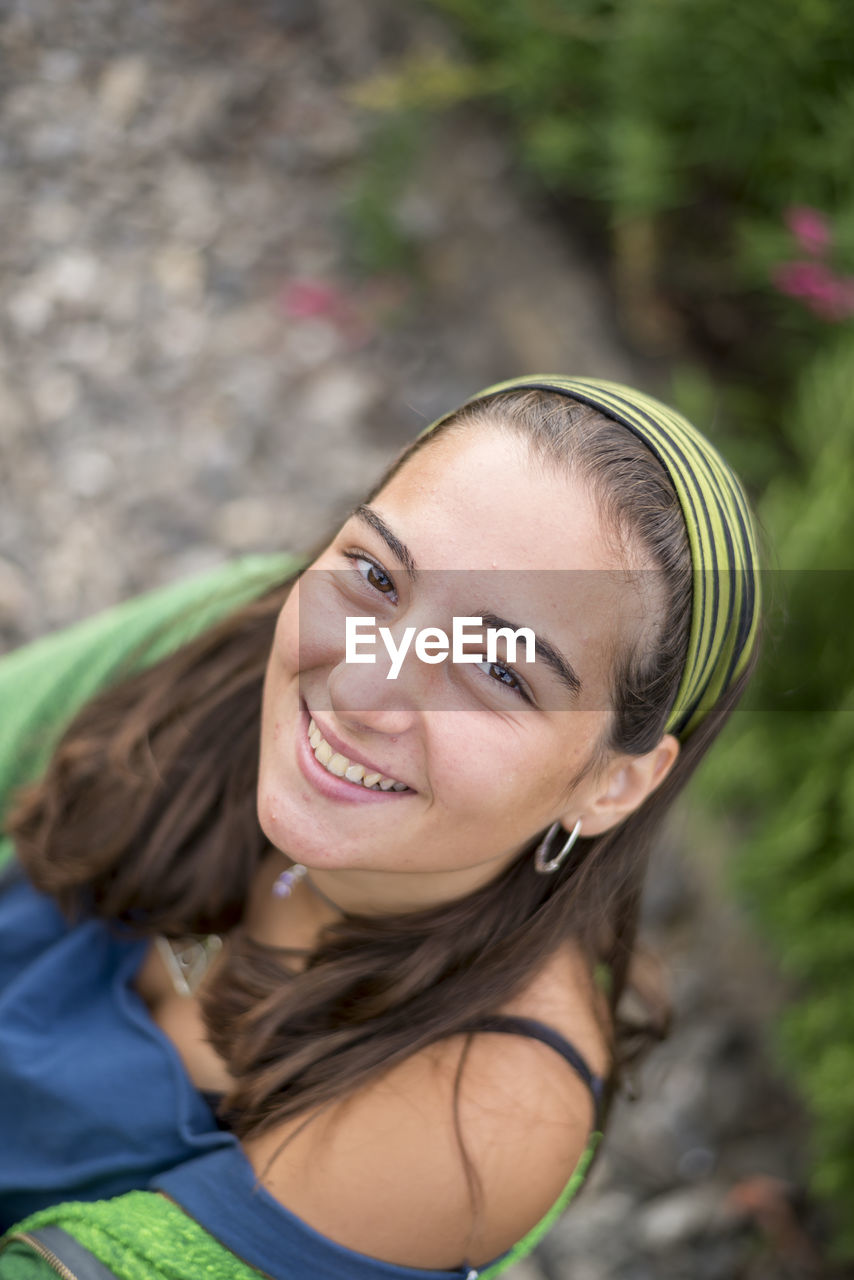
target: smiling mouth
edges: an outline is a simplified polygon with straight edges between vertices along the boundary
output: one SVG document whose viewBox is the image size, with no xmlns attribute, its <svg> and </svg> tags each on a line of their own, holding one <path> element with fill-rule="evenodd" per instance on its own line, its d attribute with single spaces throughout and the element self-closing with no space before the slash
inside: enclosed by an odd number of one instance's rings
<svg viewBox="0 0 854 1280">
<path fill-rule="evenodd" d="M 406 784 L 354 762 L 341 753 L 336 751 L 323 737 L 314 720 L 310 719 L 308 730 L 309 743 L 316 760 L 329 773 L 369 790 L 402 792 L 411 790 Z"/>
</svg>

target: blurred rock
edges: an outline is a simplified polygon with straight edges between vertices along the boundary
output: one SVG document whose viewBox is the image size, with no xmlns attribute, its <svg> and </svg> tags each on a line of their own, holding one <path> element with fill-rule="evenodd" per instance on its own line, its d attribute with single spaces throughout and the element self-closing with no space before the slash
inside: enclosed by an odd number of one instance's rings
<svg viewBox="0 0 854 1280">
<path fill-rule="evenodd" d="M 45 328 L 50 318 L 52 310 L 51 302 L 43 290 L 31 287 L 25 287 L 10 297 L 7 306 L 8 313 L 14 326 L 23 337 L 35 337 Z"/>
<path fill-rule="evenodd" d="M 38 418 L 43 422 L 52 422 L 60 419 L 72 412 L 79 402 L 80 392 L 79 382 L 74 375 L 61 369 L 55 369 L 50 371 L 32 387 L 33 404 Z"/>
<path fill-rule="evenodd" d="M 543 1273 L 534 1258 L 530 1257 L 522 1260 L 516 1263 L 504 1273 L 505 1280 L 545 1280 Z"/>
<path fill-rule="evenodd" d="M 158 282 L 166 293 L 176 298 L 198 301 L 203 294 L 205 273 L 204 262 L 199 252 L 192 247 L 178 243 L 165 244 L 156 254 L 153 261 L 154 274 Z"/>
<path fill-rule="evenodd" d="M 55 255 L 40 273 L 40 284 L 45 294 L 53 303 L 66 304 L 79 307 L 94 301 L 101 282 L 99 262 L 93 253 L 77 248 Z"/>
<path fill-rule="evenodd" d="M 703 1234 L 711 1235 L 732 1225 L 739 1219 L 734 1210 L 726 1204 L 726 1191 L 718 1186 L 707 1184 L 696 1187 L 682 1188 L 657 1198 L 643 1206 L 636 1219 L 639 1242 L 645 1247 L 660 1252 L 684 1241 Z"/>
<path fill-rule="evenodd" d="M 316 27 L 321 18 L 316 0 L 268 0 L 270 17 L 277 25 L 287 31 L 294 32 L 304 32 Z"/>
<path fill-rule="evenodd" d="M 83 449 L 72 452 L 66 459 L 64 469 L 67 484 L 72 493 L 84 498 L 92 498 L 100 496 L 108 490 L 116 475 L 114 463 L 107 453 L 97 448 Z"/>
<path fill-rule="evenodd" d="M 38 617 L 38 610 L 34 595 L 33 587 L 28 583 L 22 569 L 5 558 L 0 557 L 0 636 L 6 634 L 11 636 L 11 645 L 20 641 L 20 633 L 35 623 Z"/>
<path fill-rule="evenodd" d="M 334 423 L 335 434 L 350 435 L 361 417 L 377 396 L 379 390 L 376 380 L 367 372 L 351 367 L 342 367 L 333 371 L 327 370 L 320 376 L 315 376 L 305 387 L 301 401 L 301 410 L 306 420 L 313 424 L 325 424 L 327 429 Z"/>
<path fill-rule="evenodd" d="M 58 48 L 44 50 L 40 58 L 39 71 L 42 78 L 55 84 L 68 84 L 79 77 L 81 69 L 81 58 L 79 54 L 71 49 Z"/>
<path fill-rule="evenodd" d="M 275 538 L 278 529 L 279 501 L 273 499 L 241 497 L 226 503 L 219 509 L 215 527 L 219 538 L 225 547 L 235 552 L 246 552 L 266 545 Z"/>
<path fill-rule="evenodd" d="M 138 56 L 128 56 L 112 61 L 100 77 L 97 95 L 99 109 L 110 122 L 118 126 L 124 126 L 134 115 L 144 99 L 149 80 L 149 72 L 145 60 Z"/>
<path fill-rule="evenodd" d="M 220 228 L 221 222 L 214 177 L 198 165 L 166 158 L 158 183 L 156 196 L 166 228 L 176 240 L 198 246 L 204 246 L 212 240 Z"/>
<path fill-rule="evenodd" d="M 688 918 L 697 904 L 698 888 L 696 877 L 692 877 L 684 853 L 675 849 L 669 839 L 662 839 L 659 844 L 651 861 L 643 896 L 642 917 L 645 928 L 658 932 L 671 928 L 682 920 Z"/>
</svg>

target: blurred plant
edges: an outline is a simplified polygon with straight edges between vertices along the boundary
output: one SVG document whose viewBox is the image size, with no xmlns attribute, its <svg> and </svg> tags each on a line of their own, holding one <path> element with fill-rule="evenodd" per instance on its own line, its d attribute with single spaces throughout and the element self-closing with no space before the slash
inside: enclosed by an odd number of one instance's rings
<svg viewBox="0 0 854 1280">
<path fill-rule="evenodd" d="M 413 109 L 390 111 L 377 121 L 371 134 L 356 181 L 343 206 L 344 236 L 353 269 L 364 276 L 413 272 L 416 265 L 415 246 L 399 213 L 400 205 L 425 142 L 424 119 Z"/>
<path fill-rule="evenodd" d="M 784 273 L 774 286 L 770 269 L 789 254 L 779 243 L 780 216 L 796 191 L 805 208 L 832 210 L 840 244 L 854 229 L 854 9 L 846 0 L 805 0 L 782 11 L 778 0 L 756 0 L 734 12 L 730 0 L 432 0 L 432 5 L 454 20 L 471 53 L 471 66 L 444 70 L 456 101 L 466 93 L 488 96 L 515 131 L 522 160 L 555 192 L 590 201 L 591 221 L 610 237 L 618 302 L 633 338 L 658 350 L 677 350 L 687 327 L 721 346 L 734 371 L 780 384 L 817 339 L 790 317 L 779 318 L 779 288 L 795 289 L 823 321 L 848 313 L 848 291 L 826 271 Z M 821 227 L 802 220 L 801 230 L 812 246 Z"/>
<path fill-rule="evenodd" d="M 349 99 L 358 107 L 377 112 L 397 112 L 413 110 L 442 109 L 477 96 L 499 92 L 505 87 L 505 78 L 499 70 L 453 60 L 441 49 L 427 49 L 405 55 L 393 70 L 376 74 L 352 86 L 348 93 Z"/>
<path fill-rule="evenodd" d="M 800 466 L 771 480 L 760 504 L 760 515 L 781 568 L 766 575 L 769 614 L 764 657 L 746 711 L 738 714 L 726 748 L 710 758 L 700 779 L 704 794 L 730 816 L 737 812 L 751 832 L 731 867 L 734 884 L 775 946 L 782 972 L 791 980 L 792 999 L 778 1025 L 780 1053 L 807 1104 L 814 1120 L 812 1189 L 834 1212 L 838 1257 L 854 1257 L 854 1227 L 849 1208 L 854 1187 L 854 1002 L 850 983 L 854 974 L 854 673 L 850 639 L 854 631 L 854 379 L 854 334 L 847 328 L 804 369 L 782 425 Z"/>
<path fill-rule="evenodd" d="M 854 313 L 854 277 L 841 277 L 827 263 L 814 261 L 790 261 L 781 265 L 774 274 L 774 281 L 780 292 L 794 298 L 802 300 L 812 313 L 826 321 L 839 322 Z"/>
<path fill-rule="evenodd" d="M 355 285 L 351 282 L 341 283 L 327 279 L 299 277 L 286 281 L 280 289 L 277 300 L 278 309 L 288 320 L 298 323 L 321 323 L 329 325 L 351 350 L 365 345 L 408 302 L 410 284 L 404 277 L 385 275 L 360 281 Z"/>
<path fill-rule="evenodd" d="M 807 206 L 792 206 L 785 211 L 784 220 L 786 225 L 799 245 L 805 252 L 819 257 L 823 256 L 832 244 L 832 234 L 829 222 L 823 213 Z"/>
<path fill-rule="evenodd" d="M 854 312 L 854 8 L 847 0 L 758 0 L 736 7 L 728 0 L 431 0 L 455 23 L 470 53 L 471 68 L 444 72 L 445 102 L 484 96 L 513 128 L 522 160 L 554 194 L 570 197 L 610 246 L 618 300 L 634 337 L 684 356 L 686 333 L 714 354 L 714 374 L 682 370 L 680 397 L 694 402 L 699 422 L 715 422 L 728 450 L 763 492 L 760 515 L 785 572 L 769 580 L 770 634 L 750 713 L 738 716 L 702 776 L 722 809 L 752 823 L 752 836 L 741 845 L 734 875 L 792 981 L 793 1001 L 779 1025 L 781 1051 L 815 1119 L 813 1190 L 836 1210 L 836 1246 L 840 1256 L 854 1257 L 854 952 L 854 674 L 852 670 L 854 505 L 854 335 L 846 321 Z"/>
<path fill-rule="evenodd" d="M 830 322 L 838 322 L 854 314 L 854 276 L 841 275 L 828 260 L 834 241 L 829 221 L 820 211 L 805 206 L 794 206 L 786 211 L 785 222 L 798 246 L 808 254 L 810 258 L 784 262 L 775 269 L 772 277 L 776 286 L 781 293 L 802 301 L 815 316 Z"/>
</svg>

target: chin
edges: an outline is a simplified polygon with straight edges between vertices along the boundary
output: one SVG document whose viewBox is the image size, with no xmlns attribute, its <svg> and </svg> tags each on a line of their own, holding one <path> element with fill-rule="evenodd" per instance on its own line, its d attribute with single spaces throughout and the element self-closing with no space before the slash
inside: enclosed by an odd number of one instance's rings
<svg viewBox="0 0 854 1280">
<path fill-rule="evenodd" d="M 311 835 L 300 831 L 300 820 L 289 819 L 287 802 L 272 791 L 262 791 L 259 786 L 256 811 L 259 826 L 271 845 L 293 861 L 302 863 L 311 868 L 320 868 L 332 865 L 328 852 L 330 846 L 335 847 L 337 842 L 332 841 L 318 844 L 316 828 L 313 841 Z"/>
<path fill-rule="evenodd" d="M 294 840 L 295 824 L 288 820 L 288 806 L 286 801 L 272 789 L 262 789 L 259 784 L 256 807 L 257 819 L 263 833 L 274 846 L 299 861 L 300 855 L 296 847 L 299 842 Z"/>
</svg>

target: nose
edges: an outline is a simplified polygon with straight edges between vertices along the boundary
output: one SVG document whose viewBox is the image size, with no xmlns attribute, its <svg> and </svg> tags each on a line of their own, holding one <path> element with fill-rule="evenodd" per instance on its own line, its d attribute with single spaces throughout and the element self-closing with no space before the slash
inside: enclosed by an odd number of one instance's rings
<svg viewBox="0 0 854 1280">
<path fill-rule="evenodd" d="M 333 711 L 356 730 L 360 728 L 387 735 L 398 737 L 426 724 L 430 711 L 446 703 L 449 693 L 446 661 L 438 659 L 419 643 L 436 630 L 427 607 L 421 610 L 408 609 L 405 616 L 389 628 L 381 628 L 375 645 L 369 646 L 371 661 L 364 661 L 365 649 L 358 655 L 346 646 L 336 654 L 337 661 L 327 676 L 327 694 Z"/>
<path fill-rule="evenodd" d="M 401 709 L 374 708 L 369 710 L 362 708 L 357 711 L 348 708 L 333 697 L 330 702 L 330 707 L 342 727 L 360 735 L 380 734 L 395 742 L 413 726 L 414 720 Z"/>
<path fill-rule="evenodd" d="M 395 679 L 390 679 L 391 662 L 383 649 L 379 647 L 374 664 L 339 662 L 327 678 L 327 689 L 330 708 L 340 723 L 357 732 L 373 732 L 397 738 L 408 732 L 417 724 L 425 699 L 423 685 L 413 667 L 421 664 L 404 662 Z"/>
</svg>

